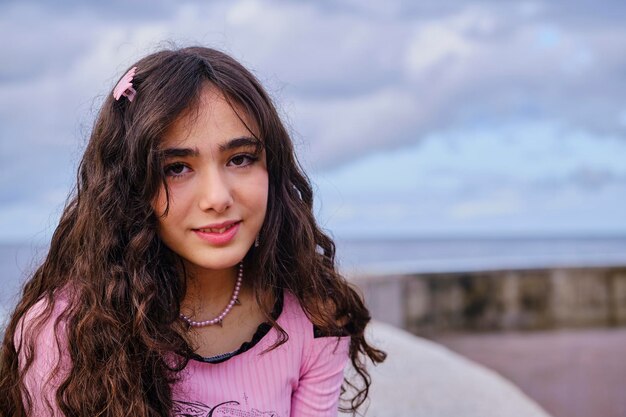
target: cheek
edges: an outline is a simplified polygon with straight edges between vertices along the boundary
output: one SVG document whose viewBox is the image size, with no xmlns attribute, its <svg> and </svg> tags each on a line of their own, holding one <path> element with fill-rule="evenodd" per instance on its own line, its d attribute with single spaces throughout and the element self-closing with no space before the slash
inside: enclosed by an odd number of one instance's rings
<svg viewBox="0 0 626 417">
<path fill-rule="evenodd" d="M 164 195 L 165 194 L 160 192 L 151 202 L 151 206 L 157 219 L 156 226 L 157 235 L 162 239 L 164 238 L 163 233 L 163 229 L 166 218 L 162 217 L 162 216 L 165 211 L 166 203 Z"/>
<path fill-rule="evenodd" d="M 155 213 L 157 217 L 161 218 L 162 214 L 164 213 L 167 206 L 167 204 L 166 195 L 164 189 L 161 189 L 152 201 L 151 206 Z"/>
<path fill-rule="evenodd" d="M 152 201 L 151 205 L 156 215 L 162 219 L 160 220 L 178 217 L 185 214 L 183 212 L 190 209 L 189 208 L 193 198 L 192 188 L 178 185 L 179 184 L 170 184 L 168 188 L 169 190 L 169 205 L 168 203 L 167 194 L 163 185 Z M 165 212 L 166 208 L 168 209 L 167 216 L 163 217 L 162 216 Z"/>
<path fill-rule="evenodd" d="M 265 212 L 267 207 L 268 193 L 268 183 L 267 175 L 255 175 L 254 177 L 247 180 L 237 188 L 237 195 L 234 199 L 245 207 L 247 211 L 255 217 L 259 217 L 264 218 Z"/>
<path fill-rule="evenodd" d="M 262 206 L 263 213 L 266 210 L 269 191 L 268 189 L 269 185 L 267 173 L 263 174 L 265 175 L 260 176 L 255 182 L 253 186 L 255 200 L 260 210 Z"/>
</svg>

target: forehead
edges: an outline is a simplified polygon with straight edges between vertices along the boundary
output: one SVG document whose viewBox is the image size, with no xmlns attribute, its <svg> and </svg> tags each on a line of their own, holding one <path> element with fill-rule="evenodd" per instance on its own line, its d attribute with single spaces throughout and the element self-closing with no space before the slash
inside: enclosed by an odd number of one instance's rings
<svg viewBox="0 0 626 417">
<path fill-rule="evenodd" d="M 217 87 L 210 83 L 206 83 L 202 88 L 197 101 L 187 109 L 167 128 L 160 142 L 160 148 L 190 142 L 213 142 L 218 143 L 230 140 L 235 137 L 248 136 L 259 138 L 258 129 L 253 118 L 248 115 L 238 103 L 228 99 Z"/>
</svg>

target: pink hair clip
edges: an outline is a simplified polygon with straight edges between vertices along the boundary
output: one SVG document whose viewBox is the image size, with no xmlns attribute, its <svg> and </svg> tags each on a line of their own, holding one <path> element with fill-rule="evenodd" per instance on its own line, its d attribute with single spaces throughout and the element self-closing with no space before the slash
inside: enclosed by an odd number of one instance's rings
<svg viewBox="0 0 626 417">
<path fill-rule="evenodd" d="M 132 80 L 135 74 L 137 67 L 133 67 L 121 78 L 114 89 L 113 94 L 115 100 L 119 100 L 122 95 L 127 97 L 129 101 L 132 102 L 136 94 L 136 90 L 134 89 L 132 84 Z"/>
</svg>

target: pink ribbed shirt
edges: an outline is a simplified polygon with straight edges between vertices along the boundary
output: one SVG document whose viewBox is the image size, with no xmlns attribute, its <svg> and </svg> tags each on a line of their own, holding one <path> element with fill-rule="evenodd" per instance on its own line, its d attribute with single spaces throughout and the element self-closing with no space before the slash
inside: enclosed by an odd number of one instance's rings
<svg viewBox="0 0 626 417">
<path fill-rule="evenodd" d="M 252 341 L 243 344 L 241 348 L 229 355 L 209 358 L 198 357 L 190 360 L 188 365 L 180 374 L 181 380 L 173 386 L 174 407 L 172 415 L 176 417 L 188 416 L 239 417 L 338 416 L 338 402 L 344 369 L 349 359 L 349 336 L 324 336 L 319 334 L 303 311 L 296 297 L 285 290 L 282 305 L 277 321 L 289 336 L 288 341 L 275 349 L 262 353 L 277 340 L 279 333 L 265 322 L 260 326 Z M 60 297 L 55 304 L 55 308 L 37 336 L 35 363 L 26 374 L 26 386 L 34 398 L 35 415 L 61 415 L 55 406 L 52 414 L 46 411 L 44 400 L 54 398 L 53 392 L 68 368 L 68 359 L 56 349 L 61 345 L 61 352 L 67 352 L 62 344 L 67 343 L 60 337 L 57 344 L 53 327 L 54 320 L 66 305 L 64 299 Z M 29 332 L 29 322 L 44 307 L 41 301 L 29 311 L 24 321 L 24 331 Z M 42 385 L 56 363 L 61 363 L 61 373 L 47 385 Z M 19 327 L 14 341 L 19 344 L 21 334 Z M 20 353 L 20 359 L 23 364 L 24 356 Z"/>
</svg>

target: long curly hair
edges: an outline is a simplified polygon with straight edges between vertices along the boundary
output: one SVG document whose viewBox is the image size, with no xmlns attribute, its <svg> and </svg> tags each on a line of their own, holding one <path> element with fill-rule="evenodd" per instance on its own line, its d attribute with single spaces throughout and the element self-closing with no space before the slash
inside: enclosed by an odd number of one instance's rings
<svg viewBox="0 0 626 417">
<path fill-rule="evenodd" d="M 312 185 L 296 159 L 292 142 L 272 102 L 257 79 L 238 62 L 223 52 L 203 47 L 161 50 L 137 61 L 133 85 L 138 92 L 131 105 L 127 99 L 116 101 L 109 94 L 99 112 L 78 170 L 76 185 L 68 198 L 45 259 L 24 286 L 22 297 L 12 314 L 5 332 L 0 360 L 0 416 L 27 416 L 33 401 L 25 390 L 24 374 L 34 361 L 34 330 L 24 334 L 24 341 L 14 342 L 21 320 L 37 302 L 46 302 L 35 329 L 49 319 L 55 299 L 64 288 L 71 287 L 69 305 L 55 321 L 55 329 L 65 322 L 71 367 L 54 394 L 55 406 L 68 416 L 169 416 L 172 405 L 172 384 L 194 353 L 178 315 L 187 286 L 182 260 L 161 241 L 157 233 L 158 219 L 150 203 L 166 181 L 157 147 L 164 132 L 184 111 L 198 105 L 201 87 L 208 82 L 217 87 L 231 103 L 254 121 L 266 151 L 269 182 L 267 214 L 260 233 L 264 244 L 251 248 L 244 259 L 256 298 L 265 315 L 281 336 L 273 348 L 287 341 L 288 335 L 270 314 L 279 289 L 287 289 L 295 295 L 312 323 L 330 334 L 349 333 L 351 339 L 349 351 L 355 378 L 344 379 L 341 391 L 342 411 L 355 414 L 367 397 L 371 379 L 365 364 L 368 359 L 375 364 L 382 362 L 387 354 L 368 344 L 363 333 L 371 317 L 357 289 L 336 271 L 334 241 L 318 227 L 313 214 Z M 21 348 L 26 361 L 17 366 Z"/>
</svg>

